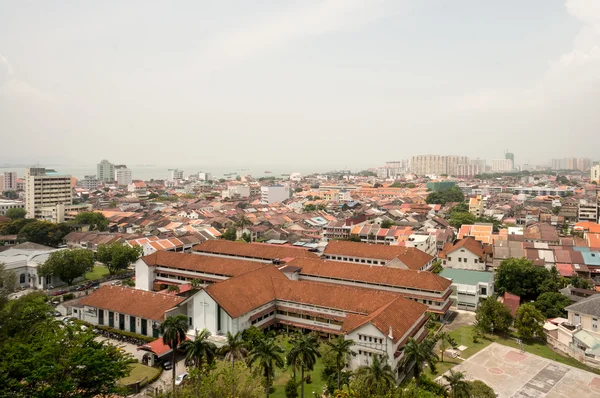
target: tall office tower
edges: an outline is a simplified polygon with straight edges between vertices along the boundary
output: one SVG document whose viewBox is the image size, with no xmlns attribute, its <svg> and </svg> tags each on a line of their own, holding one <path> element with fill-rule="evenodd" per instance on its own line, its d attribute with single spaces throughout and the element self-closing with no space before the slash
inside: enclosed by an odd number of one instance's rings
<svg viewBox="0 0 600 398">
<path fill-rule="evenodd" d="M 596 182 L 596 184 L 600 184 L 600 165 L 596 165 L 591 168 L 591 173 L 590 179 L 591 177 L 591 182 Z"/>
<path fill-rule="evenodd" d="M 36 167 L 36 168 L 27 168 L 25 178 L 26 203 L 25 210 L 26 208 L 28 218 L 40 218 L 41 214 L 41 208 L 61 204 L 72 204 L 72 181 L 70 175 L 59 175 L 55 170 Z"/>
<path fill-rule="evenodd" d="M 469 161 L 467 157 L 463 156 L 426 155 L 420 155 L 411 157 L 411 163 L 410 167 L 412 172 L 419 175 L 426 175 L 431 174 L 440 175 L 444 174 L 451 175 L 456 175 L 457 169 L 457 165 L 462 164 L 468 164 Z"/>
<path fill-rule="evenodd" d="M 513 169 L 514 171 L 515 168 L 514 153 L 509 152 L 505 152 L 505 159 L 510 160 L 511 162 L 511 169 Z"/>
<path fill-rule="evenodd" d="M 169 180 L 171 181 L 180 180 L 184 178 L 184 172 L 183 170 L 175 169 L 169 169 Z"/>
<path fill-rule="evenodd" d="M 110 182 L 114 181 L 115 173 L 114 168 L 114 164 L 110 163 L 108 160 L 104 159 L 97 165 L 97 178 L 102 182 Z"/>
<path fill-rule="evenodd" d="M 513 171 L 513 163 L 511 159 L 494 159 L 496 160 L 492 160 L 492 171 L 498 173 L 505 172 L 509 172 Z"/>
<path fill-rule="evenodd" d="M 114 169 L 115 171 L 115 175 L 114 180 L 118 182 L 116 183 L 119 185 L 129 185 L 132 181 L 132 173 L 130 169 L 128 169 L 126 165 L 115 165 Z"/>
</svg>

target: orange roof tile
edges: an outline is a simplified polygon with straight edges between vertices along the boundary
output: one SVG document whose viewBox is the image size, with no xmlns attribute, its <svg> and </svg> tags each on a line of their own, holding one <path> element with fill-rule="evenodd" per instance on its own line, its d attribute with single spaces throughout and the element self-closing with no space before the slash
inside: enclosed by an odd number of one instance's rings
<svg viewBox="0 0 600 398">
<path fill-rule="evenodd" d="M 298 248 L 290 246 L 285 247 L 265 244 L 253 244 L 223 240 L 209 240 L 193 247 L 194 252 L 202 253 L 221 254 L 268 260 L 279 259 L 287 257 L 302 258 L 319 258 L 316 254 L 302 248 Z"/>
<path fill-rule="evenodd" d="M 348 256 L 362 258 L 390 260 L 397 258 L 410 269 L 418 270 L 434 259 L 428 254 L 423 252 L 418 249 L 410 247 L 364 243 L 345 241 L 334 241 L 329 242 L 324 251 L 326 255 Z"/>
</svg>

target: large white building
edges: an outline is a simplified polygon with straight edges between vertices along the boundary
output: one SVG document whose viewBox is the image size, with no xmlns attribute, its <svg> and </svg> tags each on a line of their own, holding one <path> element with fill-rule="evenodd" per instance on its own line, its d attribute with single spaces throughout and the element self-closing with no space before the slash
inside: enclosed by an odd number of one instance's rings
<svg viewBox="0 0 600 398">
<path fill-rule="evenodd" d="M 114 181 L 115 172 L 114 168 L 114 164 L 110 163 L 108 160 L 104 159 L 97 165 L 97 178 L 102 182 L 110 182 Z"/>
<path fill-rule="evenodd" d="M 277 185 L 273 186 L 261 186 L 261 204 L 269 204 L 281 202 L 289 198 L 290 194 L 289 187 L 286 185 Z"/>
<path fill-rule="evenodd" d="M 70 175 L 59 175 L 54 169 L 36 168 L 28 168 L 26 171 L 25 182 L 27 218 L 41 218 L 42 208 L 55 206 L 59 204 L 72 205 L 72 181 Z"/>
<path fill-rule="evenodd" d="M 512 172 L 513 170 L 513 160 L 509 159 L 495 159 L 493 160 L 492 161 L 492 172 L 498 173 L 507 172 Z"/>
<path fill-rule="evenodd" d="M 412 157 L 410 167 L 412 172 L 419 175 L 440 175 L 444 174 L 449 175 L 457 175 L 457 166 L 467 164 L 469 163 L 469 159 L 465 156 L 458 156 L 450 155 L 452 156 L 440 155 L 421 155 Z"/>
<path fill-rule="evenodd" d="M 598 184 L 600 184 L 600 165 L 596 165 L 591 168 L 590 176 L 591 178 L 591 182 L 595 182 Z"/>
<path fill-rule="evenodd" d="M 17 173 L 15 172 L 5 172 L 2 174 L 0 174 L 0 193 L 7 191 L 16 191 L 17 189 Z"/>
<path fill-rule="evenodd" d="M 78 181 L 78 184 L 83 188 L 90 191 L 96 190 L 100 184 L 100 180 L 94 175 L 87 175 L 84 177 L 85 178 Z"/>
<path fill-rule="evenodd" d="M 132 174 L 131 170 L 124 165 L 120 165 L 115 167 L 115 181 L 116 179 L 118 185 L 121 186 L 129 185 L 132 181 Z"/>
<path fill-rule="evenodd" d="M 25 203 L 21 201 L 11 200 L 0 199 L 0 215 L 5 215 L 8 210 L 15 208 L 25 208 Z"/>
<path fill-rule="evenodd" d="M 182 180 L 184 177 L 184 171 L 179 169 L 169 169 L 169 181 L 173 181 Z"/>
<path fill-rule="evenodd" d="M 42 277 L 38 275 L 38 266 L 44 263 L 48 258 L 51 253 L 58 250 L 48 247 L 28 242 L 14 246 L 7 250 L 0 253 L 0 263 L 5 264 L 6 270 L 14 273 L 16 279 L 15 288 L 30 288 L 45 289 L 51 286 L 56 286 L 64 283 L 59 278 L 52 276 Z"/>
</svg>

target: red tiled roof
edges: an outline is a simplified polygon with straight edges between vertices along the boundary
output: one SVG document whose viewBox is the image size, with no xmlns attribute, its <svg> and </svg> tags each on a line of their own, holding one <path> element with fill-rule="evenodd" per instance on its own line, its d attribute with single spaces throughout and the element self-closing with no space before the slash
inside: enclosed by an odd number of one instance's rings
<svg viewBox="0 0 600 398">
<path fill-rule="evenodd" d="M 175 269 L 216 274 L 228 276 L 236 276 L 270 265 L 241 259 L 233 259 L 220 257 L 216 257 L 166 251 L 159 251 L 141 258 L 148 266 L 157 266 Z"/>
<path fill-rule="evenodd" d="M 193 252 L 229 255 L 252 258 L 269 260 L 278 259 L 289 257 L 300 258 L 319 258 L 316 254 L 308 251 L 304 249 L 291 246 L 277 246 L 265 244 L 253 244 L 223 240 L 209 240 L 193 247 Z"/>
<path fill-rule="evenodd" d="M 330 241 L 323 254 L 330 255 L 356 257 L 361 258 L 380 259 L 389 261 L 397 258 L 410 269 L 417 270 L 421 268 L 428 263 L 433 260 L 433 257 L 415 248 L 410 247 L 364 243 L 345 241 Z"/>
<path fill-rule="evenodd" d="M 467 237 L 460 240 L 450 247 L 446 248 L 446 245 L 444 248 L 445 253 L 447 255 L 459 249 L 463 248 L 478 256 L 482 261 L 484 258 L 484 251 L 481 243 L 472 237 Z"/>
<path fill-rule="evenodd" d="M 80 305 L 103 309 L 147 319 L 156 320 L 160 321 L 164 319 L 165 312 L 175 307 L 184 300 L 184 298 L 165 294 L 141 290 L 120 286 L 103 286 L 80 300 Z"/>
</svg>

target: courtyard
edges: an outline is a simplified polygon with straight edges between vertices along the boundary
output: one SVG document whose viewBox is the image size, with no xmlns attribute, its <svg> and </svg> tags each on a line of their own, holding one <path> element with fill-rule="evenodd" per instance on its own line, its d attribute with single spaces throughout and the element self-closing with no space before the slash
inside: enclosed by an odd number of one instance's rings
<svg viewBox="0 0 600 398">
<path fill-rule="evenodd" d="M 510 347 L 493 342 L 452 369 L 465 373 L 468 380 L 480 379 L 495 390 L 499 398 L 565 398 L 569 397 L 588 398 L 600 396 L 600 376 L 593 373 L 582 370 Z"/>
</svg>

